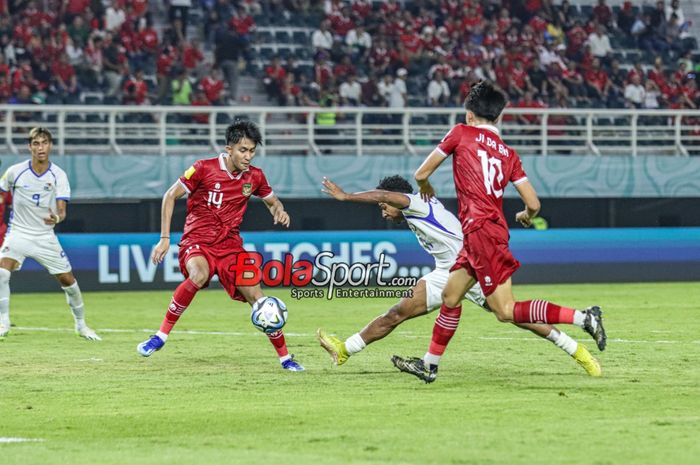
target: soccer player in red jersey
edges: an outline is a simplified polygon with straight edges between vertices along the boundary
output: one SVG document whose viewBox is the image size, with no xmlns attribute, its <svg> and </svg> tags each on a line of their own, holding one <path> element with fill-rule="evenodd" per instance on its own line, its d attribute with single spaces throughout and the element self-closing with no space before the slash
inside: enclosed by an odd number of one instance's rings
<svg viewBox="0 0 700 465">
<path fill-rule="evenodd" d="M 251 122 L 238 120 L 227 127 L 225 152 L 216 157 L 197 161 L 164 193 L 161 214 L 161 238 L 153 250 L 151 258 L 154 263 L 160 263 L 170 248 L 170 226 L 175 200 L 188 193 L 186 222 L 179 246 L 179 262 L 181 271 L 186 278 L 175 291 L 159 331 L 137 347 L 138 352 L 146 358 L 163 347 L 173 327 L 199 290 L 208 286 L 212 277 L 217 274 L 223 287 L 232 299 L 247 302 L 251 304 L 264 297 L 259 285 L 251 286 L 236 286 L 231 268 L 239 252 L 245 252 L 239 230 L 251 194 L 262 198 L 273 217 L 274 223 L 289 227 L 290 219 L 281 202 L 272 191 L 262 170 L 251 165 L 257 146 L 263 142 L 257 125 Z M 268 335 L 276 350 L 283 368 L 292 371 L 304 371 L 303 367 L 289 355 L 282 330 Z"/>
<path fill-rule="evenodd" d="M 540 212 L 540 202 L 522 167 L 518 154 L 501 140 L 496 124 L 506 103 L 504 94 L 488 82 L 484 81 L 473 87 L 465 102 L 466 124 L 456 124 L 416 171 L 415 178 L 425 199 L 430 199 L 436 194 L 428 178 L 448 156 L 453 155 L 453 172 L 458 198 L 459 217 L 463 232 L 463 247 L 450 271 L 450 275 L 442 293 L 442 305 L 434 326 L 432 338 L 428 351 L 423 358 L 392 357 L 392 361 L 399 370 L 414 375 L 428 383 L 436 380 L 439 361 L 456 330 L 461 316 L 461 301 L 467 291 L 478 281 L 493 312 L 500 322 L 560 324 L 573 324 L 582 328 L 594 338 L 599 349 L 604 351 L 606 340 L 600 308 L 595 306 L 582 311 L 557 305 L 543 300 L 515 301 L 511 286 L 511 276 L 520 265 L 508 248 L 509 232 L 502 208 L 504 188 L 511 181 L 525 204 L 525 209 L 516 214 L 515 220 L 526 227 L 530 226 L 533 218 Z"/>
</svg>

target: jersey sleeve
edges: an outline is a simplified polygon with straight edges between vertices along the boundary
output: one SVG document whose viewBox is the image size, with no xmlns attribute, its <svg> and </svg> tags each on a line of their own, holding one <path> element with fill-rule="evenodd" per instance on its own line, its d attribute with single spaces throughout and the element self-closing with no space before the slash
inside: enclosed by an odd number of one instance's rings
<svg viewBox="0 0 700 465">
<path fill-rule="evenodd" d="M 254 195 L 263 199 L 271 197 L 274 193 L 265 176 L 262 170 L 259 170 L 258 180 L 256 184 L 255 189 L 253 192 Z"/>
<path fill-rule="evenodd" d="M 58 170 L 56 174 L 56 200 L 70 201 L 71 197 L 71 190 L 68 178 L 66 174 L 63 170 Z"/>
<path fill-rule="evenodd" d="M 514 184 L 512 185 L 517 185 L 528 180 L 527 176 L 522 166 L 522 162 L 518 154 L 513 150 L 513 168 L 511 173 L 510 180 Z"/>
<path fill-rule="evenodd" d="M 178 180 L 183 187 L 184 187 L 188 194 L 191 194 L 197 187 L 200 183 L 203 177 L 204 173 L 204 168 L 201 160 L 197 160 L 193 165 L 188 168 Z"/>
<path fill-rule="evenodd" d="M 404 216 L 424 217 L 429 215 L 430 209 L 428 203 L 423 200 L 418 194 L 403 194 L 408 197 L 410 201 L 409 205 L 401 210 Z"/>
<path fill-rule="evenodd" d="M 460 126 L 454 126 L 444 137 L 436 149 L 438 152 L 447 157 L 453 154 L 459 142 L 461 137 L 461 133 Z"/>
<path fill-rule="evenodd" d="M 5 192 L 9 192 L 11 189 L 11 181 L 13 177 L 13 176 L 12 172 L 11 174 L 12 168 L 8 168 L 4 173 L 0 179 L 0 190 L 4 191 Z"/>
</svg>

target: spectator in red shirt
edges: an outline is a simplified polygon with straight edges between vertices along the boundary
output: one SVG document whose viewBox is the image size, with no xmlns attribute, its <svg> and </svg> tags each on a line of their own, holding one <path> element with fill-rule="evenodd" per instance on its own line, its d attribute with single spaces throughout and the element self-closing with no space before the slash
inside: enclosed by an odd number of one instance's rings
<svg viewBox="0 0 700 465">
<path fill-rule="evenodd" d="M 598 23 L 608 27 L 611 25 L 613 15 L 612 11 L 608 5 L 606 5 L 606 0 L 598 0 L 598 4 L 593 9 L 593 17 Z"/>
<path fill-rule="evenodd" d="M 600 60 L 596 57 L 592 63 L 591 69 L 588 70 L 585 74 L 585 78 L 588 88 L 588 95 L 597 103 L 604 106 L 607 102 L 610 88 L 610 84 L 606 72 L 601 67 Z"/>
<path fill-rule="evenodd" d="M 62 53 L 58 61 L 51 66 L 51 72 L 53 76 L 53 82 L 57 94 L 62 97 L 76 96 L 79 91 L 78 83 L 75 71 L 72 65 L 68 62 L 68 58 L 66 54 Z"/>
<path fill-rule="evenodd" d="M 534 109 L 538 109 L 547 107 L 540 101 L 535 99 L 533 92 L 528 91 L 524 93 L 522 99 L 518 101 L 515 107 L 519 108 Z M 517 116 L 517 118 L 519 123 L 527 125 L 539 124 L 541 120 L 541 116 L 533 114 L 521 114 Z"/>
<path fill-rule="evenodd" d="M 165 102 L 167 94 L 171 86 L 171 72 L 177 57 L 177 53 L 173 46 L 167 46 L 162 49 L 156 63 L 156 74 L 158 85 L 158 102 Z"/>
<path fill-rule="evenodd" d="M 195 71 L 199 70 L 204 59 L 204 56 L 202 52 L 202 48 L 198 39 L 194 38 L 186 42 L 182 54 L 182 63 L 185 69 L 189 71 Z"/>
<path fill-rule="evenodd" d="M 404 31 L 399 38 L 400 42 L 404 45 L 408 53 L 410 58 L 417 58 L 422 52 L 422 43 L 421 39 L 418 34 L 415 33 L 414 28 L 412 24 L 407 24 Z"/>
<path fill-rule="evenodd" d="M 336 80 L 342 79 L 350 75 L 357 75 L 357 70 L 356 66 L 352 62 L 350 55 L 343 55 L 341 62 L 336 65 L 333 69 L 333 73 Z"/>
<path fill-rule="evenodd" d="M 212 105 L 207 98 L 205 91 L 197 87 L 194 91 L 193 98 L 191 101 L 191 106 L 207 106 Z M 197 113 L 192 115 L 192 121 L 198 124 L 209 124 L 209 113 Z"/>
<path fill-rule="evenodd" d="M 4 104 L 7 103 L 12 95 L 12 89 L 10 83 L 9 76 L 4 74 L 0 74 L 0 103 Z"/>
<path fill-rule="evenodd" d="M 127 79 L 123 87 L 123 105 L 146 105 L 150 104 L 148 97 L 148 88 L 146 83 L 143 78 L 143 71 L 139 69 Z"/>
<path fill-rule="evenodd" d="M 200 81 L 199 87 L 203 90 L 208 101 L 213 105 L 222 105 L 224 102 L 224 84 L 222 71 L 218 68 L 213 67 L 210 72 L 205 75 Z"/>
<path fill-rule="evenodd" d="M 372 2 L 368 0 L 353 0 L 351 8 L 353 13 L 355 17 L 359 19 L 363 22 L 372 14 L 373 9 Z"/>
<path fill-rule="evenodd" d="M 278 100 L 280 97 L 280 86 L 287 73 L 284 67 L 283 67 L 279 56 L 274 56 L 271 63 L 265 69 L 265 75 L 263 79 L 263 83 L 267 94 L 268 100 Z"/>
<path fill-rule="evenodd" d="M 351 7 L 347 6 L 343 6 L 340 12 L 335 14 L 330 17 L 331 24 L 331 28 L 334 34 L 343 38 L 344 38 L 349 31 L 355 28 L 355 23 L 352 18 Z"/>
</svg>

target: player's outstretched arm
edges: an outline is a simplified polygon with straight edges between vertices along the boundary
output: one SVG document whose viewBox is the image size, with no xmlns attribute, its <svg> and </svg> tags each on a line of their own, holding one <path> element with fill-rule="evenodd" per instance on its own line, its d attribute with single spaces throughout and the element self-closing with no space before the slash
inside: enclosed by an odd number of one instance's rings
<svg viewBox="0 0 700 465">
<path fill-rule="evenodd" d="M 536 217 L 540 210 L 541 206 L 539 199 L 535 190 L 531 183 L 528 181 L 524 181 L 524 182 L 514 185 L 525 205 L 525 209 L 516 214 L 515 220 L 525 227 L 531 226 L 533 217 Z"/>
<path fill-rule="evenodd" d="M 176 181 L 163 195 L 161 211 L 161 234 L 160 239 L 154 248 L 151 255 L 151 259 L 154 264 L 161 263 L 170 247 L 170 231 L 172 215 L 174 209 L 175 201 L 185 195 L 187 191 L 179 181 Z"/>
<path fill-rule="evenodd" d="M 286 211 L 284 210 L 284 206 L 277 196 L 273 194 L 273 195 L 263 200 L 270 212 L 273 217 L 273 224 L 280 224 L 288 228 L 290 224 L 290 218 Z"/>
<path fill-rule="evenodd" d="M 414 177 L 418 185 L 421 196 L 423 200 L 428 201 L 435 196 L 435 191 L 429 180 L 429 178 L 445 159 L 447 157 L 437 150 L 434 150 L 424 161 L 415 173 Z"/>
<path fill-rule="evenodd" d="M 323 188 L 321 191 L 340 201 L 349 201 L 363 203 L 375 203 L 373 204 L 385 203 L 396 208 L 404 208 L 408 207 L 410 203 L 410 199 L 402 193 L 375 189 L 376 190 L 352 193 L 347 193 L 329 179 L 324 177 L 322 182 Z"/>
</svg>

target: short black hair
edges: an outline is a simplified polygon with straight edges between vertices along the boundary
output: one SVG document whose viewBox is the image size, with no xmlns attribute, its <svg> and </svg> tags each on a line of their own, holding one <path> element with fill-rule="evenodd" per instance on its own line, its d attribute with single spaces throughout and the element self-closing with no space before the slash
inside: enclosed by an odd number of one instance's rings
<svg viewBox="0 0 700 465">
<path fill-rule="evenodd" d="M 262 136 L 258 127 L 256 124 L 249 120 L 237 119 L 227 127 L 226 134 L 226 145 L 234 145 L 241 141 L 241 139 L 245 137 L 255 142 L 256 146 L 263 144 Z"/>
<path fill-rule="evenodd" d="M 479 118 L 485 119 L 490 122 L 496 122 L 507 103 L 505 94 L 488 81 L 482 81 L 472 87 L 464 102 L 465 109 L 472 112 Z"/>
<path fill-rule="evenodd" d="M 413 193 L 413 187 L 408 180 L 399 175 L 382 178 L 377 186 L 377 190 L 378 189 L 395 192 L 405 193 L 409 194 Z"/>
</svg>

